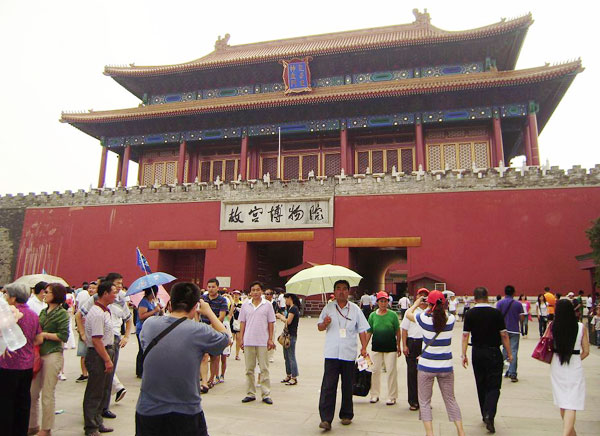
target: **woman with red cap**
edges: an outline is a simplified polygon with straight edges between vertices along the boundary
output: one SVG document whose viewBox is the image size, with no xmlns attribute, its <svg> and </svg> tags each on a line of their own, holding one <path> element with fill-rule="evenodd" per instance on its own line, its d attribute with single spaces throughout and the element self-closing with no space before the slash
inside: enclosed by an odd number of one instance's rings
<svg viewBox="0 0 600 436">
<path fill-rule="evenodd" d="M 427 436 L 434 436 L 432 420 L 431 403 L 434 378 L 437 379 L 450 421 L 454 422 L 459 436 L 464 436 L 461 413 L 454 395 L 454 378 L 451 349 L 452 331 L 455 321 L 454 315 L 447 315 L 445 308 L 445 296 L 439 291 L 431 291 L 427 298 L 428 307 L 424 312 L 414 315 L 414 311 L 422 301 L 423 297 L 418 298 L 406 314 L 409 320 L 414 321 L 423 329 L 423 348 L 418 365 L 418 393 L 420 418 L 423 422 Z"/>
</svg>

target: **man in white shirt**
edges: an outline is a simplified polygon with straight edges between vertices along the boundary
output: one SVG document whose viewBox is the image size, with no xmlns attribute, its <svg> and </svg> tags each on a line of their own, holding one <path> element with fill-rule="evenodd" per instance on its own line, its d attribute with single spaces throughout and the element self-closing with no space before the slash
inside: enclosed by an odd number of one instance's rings
<svg viewBox="0 0 600 436">
<path fill-rule="evenodd" d="M 372 310 L 371 300 L 371 296 L 369 295 L 368 291 L 364 291 L 366 292 L 361 296 L 360 301 L 360 307 L 366 319 L 368 319 L 369 316 Z"/>
<path fill-rule="evenodd" d="M 404 319 L 405 312 L 407 311 L 410 306 L 410 302 L 409 298 L 405 295 L 404 295 L 399 299 L 398 304 L 399 312 L 402 320 L 403 319 Z"/>
<path fill-rule="evenodd" d="M 280 293 L 277 299 L 278 304 L 280 313 L 284 312 L 286 308 L 286 305 L 284 296 L 285 292 L 280 292 Z"/>
<path fill-rule="evenodd" d="M 368 339 L 366 333 L 370 326 L 359 307 L 355 304 L 348 301 L 349 283 L 344 280 L 338 280 L 334 285 L 335 300 L 328 303 L 319 315 L 318 331 L 326 331 L 325 347 L 324 354 L 325 360 L 323 377 L 320 394 L 319 409 L 321 421 L 318 427 L 326 431 L 331 430 L 331 423 L 334 417 L 338 382 L 341 377 L 342 400 L 339 416 L 343 425 L 350 425 L 353 419 L 352 384 L 354 369 L 354 362 L 357 355 L 357 338 L 360 338 L 361 346 L 360 354 L 366 357 Z"/>
<path fill-rule="evenodd" d="M 418 358 L 421 353 L 422 347 L 422 340 L 423 336 L 421 327 L 415 322 L 410 321 L 408 318 L 403 317 L 401 325 L 402 343 L 403 352 L 407 363 L 407 377 L 408 399 L 410 410 L 414 411 L 419 409 L 417 381 L 417 366 Z M 427 308 L 427 303 L 425 298 L 415 311 L 415 315 L 421 312 Z M 427 297 L 429 291 L 425 288 L 420 288 L 417 292 L 416 298 L 422 296 Z"/>
<path fill-rule="evenodd" d="M 47 287 L 47 283 L 43 281 L 40 281 L 32 288 L 33 292 L 28 301 L 27 304 L 31 310 L 35 312 L 38 316 L 43 309 L 47 307 L 47 305 L 44 301 L 45 293 L 45 288 Z"/>
</svg>

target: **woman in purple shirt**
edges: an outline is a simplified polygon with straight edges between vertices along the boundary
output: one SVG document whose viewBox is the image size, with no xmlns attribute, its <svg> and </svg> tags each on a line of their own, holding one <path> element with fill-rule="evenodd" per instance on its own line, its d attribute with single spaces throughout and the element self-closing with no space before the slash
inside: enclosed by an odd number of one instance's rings
<svg viewBox="0 0 600 436">
<path fill-rule="evenodd" d="M 42 344 L 41 330 L 38 317 L 26 304 L 29 297 L 29 292 L 25 285 L 13 283 L 5 286 L 7 302 L 17 308 L 24 315 L 18 320 L 18 324 L 27 340 L 26 345 L 12 353 L 7 352 L 0 357 L 0 386 L 2 386 L 2 395 L 0 395 L 0 421 L 2 428 L 2 434 L 9 436 L 26 435 L 28 430 L 30 409 L 30 389 L 33 375 L 34 353 L 34 345 Z"/>
</svg>

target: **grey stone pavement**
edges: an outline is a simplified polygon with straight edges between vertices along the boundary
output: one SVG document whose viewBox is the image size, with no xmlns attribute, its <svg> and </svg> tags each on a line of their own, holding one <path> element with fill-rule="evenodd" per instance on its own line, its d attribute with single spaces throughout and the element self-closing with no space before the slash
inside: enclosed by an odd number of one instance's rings
<svg viewBox="0 0 600 436">
<path fill-rule="evenodd" d="M 258 401 L 246 404 L 240 403 L 244 395 L 244 360 L 228 359 L 226 382 L 218 385 L 201 398 L 211 436 L 228 435 L 319 435 L 318 399 L 323 367 L 322 352 L 325 334 L 317 331 L 315 318 L 301 318 L 297 350 L 297 355 L 300 373 L 299 385 L 287 387 L 279 382 L 285 375 L 281 346 L 275 352 L 275 362 L 271 364 L 272 394 L 274 405 L 269 406 Z M 553 405 L 549 366 L 532 359 L 530 355 L 537 341 L 537 322 L 530 323 L 530 337 L 521 341 L 519 352 L 518 383 L 503 382 L 496 423 L 497 435 L 561 435 L 561 421 L 558 409 Z M 398 362 L 400 401 L 394 406 L 386 406 L 385 401 L 374 404 L 368 403 L 368 398 L 354 397 L 354 420 L 350 426 L 342 426 L 336 418 L 330 433 L 351 436 L 400 435 L 421 435 L 425 432 L 416 412 L 409 411 L 406 399 L 406 364 L 403 357 Z M 74 350 L 65 350 L 65 369 L 68 380 L 58 383 L 55 408 L 65 411 L 57 416 L 53 435 L 83 435 L 82 401 L 85 383 L 74 383 L 80 373 L 79 362 Z M 134 338 L 122 352 L 118 365 L 118 374 L 128 391 L 124 399 L 110 407 L 118 418 L 104 421 L 106 425 L 115 428 L 114 436 L 134 436 L 134 417 L 140 382 L 135 376 L 135 360 L 137 344 Z M 463 369 L 459 363 L 462 322 L 455 326 L 453 345 L 455 372 L 455 393 L 460 406 L 467 435 L 488 435 L 481 421 L 472 369 Z M 593 346 L 590 355 L 584 362 L 587 390 L 585 411 L 577 413 L 576 431 L 578 435 L 600 435 L 600 350 Z M 456 434 L 453 424 L 449 422 L 436 384 L 432 401 L 435 435 L 449 435 Z M 382 398 L 386 399 L 386 383 L 382 379 Z M 277 322 L 277 331 L 281 330 L 282 323 Z"/>
</svg>

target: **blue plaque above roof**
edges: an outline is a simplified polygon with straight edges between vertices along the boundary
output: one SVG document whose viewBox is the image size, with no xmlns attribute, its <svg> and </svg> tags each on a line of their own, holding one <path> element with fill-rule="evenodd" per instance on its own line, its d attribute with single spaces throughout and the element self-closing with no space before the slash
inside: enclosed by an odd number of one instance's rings
<svg viewBox="0 0 600 436">
<path fill-rule="evenodd" d="M 301 59 L 299 58 L 295 58 L 288 61 L 282 60 L 279 62 L 284 66 L 283 73 L 283 77 L 285 88 L 284 94 L 307 92 L 312 91 L 311 84 L 311 76 L 309 66 L 309 62 L 313 58 L 309 56 Z"/>
</svg>

